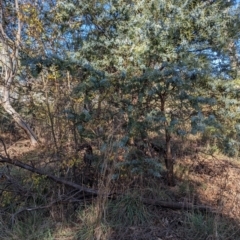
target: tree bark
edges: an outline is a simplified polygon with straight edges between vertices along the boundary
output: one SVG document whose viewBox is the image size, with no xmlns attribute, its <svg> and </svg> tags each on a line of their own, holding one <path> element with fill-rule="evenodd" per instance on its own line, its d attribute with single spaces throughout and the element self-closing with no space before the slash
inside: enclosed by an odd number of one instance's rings
<svg viewBox="0 0 240 240">
<path fill-rule="evenodd" d="M 12 106 L 10 102 L 9 95 L 9 90 L 7 87 L 3 87 L 3 96 L 2 105 L 6 112 L 10 114 L 18 125 L 26 132 L 29 137 L 32 146 L 33 145 L 37 145 L 38 143 L 37 137 L 28 125 L 23 119 L 20 115 L 20 114 L 16 112 L 16 111 Z"/>
<path fill-rule="evenodd" d="M 167 172 L 167 181 L 169 186 L 173 186 L 175 185 L 174 181 L 173 166 L 174 165 L 173 158 L 171 150 L 171 136 L 168 130 L 166 128 L 165 130 L 166 146 L 166 152 L 165 161 Z"/>
<path fill-rule="evenodd" d="M 165 153 L 165 163 L 167 171 L 167 182 L 169 186 L 173 186 L 175 185 L 174 181 L 173 168 L 174 161 L 173 160 L 171 149 L 171 135 L 167 128 L 168 126 L 167 122 L 165 122 L 165 148 L 166 146 Z M 160 94 L 161 108 L 162 113 L 165 114 L 165 109 L 166 93 L 162 93 L 164 94 Z"/>
</svg>

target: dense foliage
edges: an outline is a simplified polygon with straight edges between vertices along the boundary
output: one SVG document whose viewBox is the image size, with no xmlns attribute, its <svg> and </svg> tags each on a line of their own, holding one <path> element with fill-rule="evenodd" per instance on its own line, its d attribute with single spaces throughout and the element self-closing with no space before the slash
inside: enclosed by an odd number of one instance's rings
<svg viewBox="0 0 240 240">
<path fill-rule="evenodd" d="M 132 138 L 140 140 L 144 144 L 148 143 L 152 133 L 164 140 L 165 154 L 167 168 L 171 168 L 173 156 L 171 149 L 171 139 L 205 131 L 207 126 L 218 140 L 217 144 L 224 145 L 225 152 L 236 156 L 238 149 L 238 109 L 237 104 L 238 92 L 237 75 L 238 71 L 237 46 L 239 21 L 234 1 L 172 1 L 159 0 L 155 1 L 101 1 L 97 2 L 79 1 L 61 1 L 33 4 L 29 2 L 19 2 L 19 15 L 14 14 L 14 4 L 10 2 L 3 3 L 3 8 L 8 9 L 9 13 L 5 12 L 2 17 L 5 22 L 4 27 L 9 39 L 15 40 L 10 30 L 16 27 L 12 22 L 17 22 L 17 18 L 22 22 L 21 63 L 18 80 L 19 90 L 16 94 L 29 100 L 24 104 L 28 113 L 34 115 L 45 115 L 41 111 L 47 111 L 50 127 L 56 148 L 62 144 L 57 140 L 64 135 L 70 139 L 69 131 L 62 129 L 60 119 L 68 121 L 76 145 L 89 139 L 100 139 L 100 145 L 105 145 L 109 135 L 109 125 L 114 129 L 114 141 L 118 141 L 119 147 L 126 147 Z M 47 124 L 40 121 L 36 125 Z M 38 89 L 43 85 L 45 89 Z"/>
<path fill-rule="evenodd" d="M 174 160 L 181 155 L 181 147 L 177 142 L 192 136 L 198 136 L 206 146 L 211 146 L 209 152 L 219 151 L 232 157 L 238 157 L 240 136 L 239 109 L 239 7 L 237 2 L 232 0 L 186 0 L 182 1 L 172 0 L 101 0 L 97 1 L 81 0 L 27 1 L 19 0 L 14 1 L 2 0 L 0 4 L 0 47 L 2 71 L 1 77 L 2 93 L 10 92 L 9 104 L 20 114 L 17 120 L 26 121 L 30 127 L 24 128 L 27 133 L 32 128 L 36 135 L 49 150 L 55 161 L 43 160 L 52 174 L 88 187 L 99 187 L 101 179 L 111 174 L 111 180 L 122 182 L 133 182 L 137 179 L 142 181 L 146 178 L 160 179 L 165 169 L 168 185 L 174 185 Z M 20 131 L 11 121 L 11 116 L 15 120 L 16 114 L 8 111 L 10 117 L 3 112 L 10 107 L 6 106 L 2 100 L 1 133 L 8 132 L 10 127 L 16 136 Z M 39 192 L 33 202 L 45 191 L 44 187 Z M 81 150 L 85 150 L 85 155 L 78 157 Z M 45 179 L 35 180 L 47 185 Z M 41 163 L 30 163 L 39 168 Z M 88 173 L 93 180 L 88 181 Z M 6 205 L 12 200 L 10 196 Z M 93 168 L 88 171 L 89 164 Z M 83 167 L 84 173 L 79 166 Z"/>
</svg>

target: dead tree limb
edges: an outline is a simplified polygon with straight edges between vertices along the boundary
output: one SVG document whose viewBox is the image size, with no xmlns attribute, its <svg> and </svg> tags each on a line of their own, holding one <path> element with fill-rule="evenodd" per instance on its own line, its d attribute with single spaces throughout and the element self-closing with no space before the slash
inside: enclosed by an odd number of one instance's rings
<svg viewBox="0 0 240 240">
<path fill-rule="evenodd" d="M 201 212 L 214 212 L 217 210 L 210 207 L 202 205 L 194 205 L 190 203 L 184 202 L 174 202 L 162 201 L 150 199 L 142 198 L 141 201 L 145 204 L 157 206 L 165 208 L 169 208 L 175 210 L 197 210 Z"/>
<path fill-rule="evenodd" d="M 25 169 L 34 173 L 45 176 L 49 179 L 50 179 L 58 183 L 62 184 L 66 186 L 73 187 L 71 188 L 77 189 L 86 194 L 94 196 L 98 195 L 98 191 L 85 187 L 69 181 L 59 178 L 53 175 L 47 173 L 40 169 L 34 167 L 28 164 L 26 164 L 14 159 L 3 157 L 5 156 L 0 155 L 0 162 L 5 163 L 11 164 L 20 168 Z"/>
<path fill-rule="evenodd" d="M 83 193 L 83 196 L 97 196 L 101 194 L 96 190 L 82 186 L 77 184 L 57 177 L 53 175 L 47 173 L 42 170 L 21 162 L 20 161 L 5 157 L 1 155 L 0 156 L 0 163 L 7 163 L 38 174 L 41 175 L 45 176 L 49 179 L 53 180 L 57 183 L 65 185 L 73 188 L 79 190 L 80 193 Z M 151 199 L 141 198 L 141 200 L 144 204 L 157 206 L 165 208 L 169 208 L 175 210 L 197 210 L 203 212 L 216 212 L 216 209 L 214 209 L 210 207 L 202 205 L 194 205 L 190 203 L 184 202 L 172 202 L 155 200 Z M 122 195 L 123 194 L 116 194 L 105 193 L 106 198 L 113 199 L 113 200 L 118 198 L 118 197 Z"/>
</svg>

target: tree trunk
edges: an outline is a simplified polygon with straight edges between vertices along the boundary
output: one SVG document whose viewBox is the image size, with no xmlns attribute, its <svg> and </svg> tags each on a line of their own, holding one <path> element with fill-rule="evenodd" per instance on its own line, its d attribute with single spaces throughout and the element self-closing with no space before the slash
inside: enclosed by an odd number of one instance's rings
<svg viewBox="0 0 240 240">
<path fill-rule="evenodd" d="M 8 87 L 3 87 L 3 96 L 2 105 L 6 112 L 10 114 L 18 125 L 26 132 L 30 139 L 31 145 L 37 145 L 38 143 L 36 135 L 34 133 L 28 125 L 23 119 L 20 115 L 20 114 L 16 112 L 16 111 L 12 106 L 9 99 L 9 91 Z"/>
<path fill-rule="evenodd" d="M 19 54 L 21 39 L 21 32 L 22 26 L 20 16 L 21 14 L 16 14 L 17 18 L 12 20 L 14 25 L 16 25 L 15 30 L 16 27 L 15 36 L 11 40 L 5 32 L 3 21 L 3 15 L 1 14 L 3 10 L 3 6 L 0 6 L 0 63 L 2 68 L 2 72 L 0 76 L 2 87 L 2 95 L 3 93 L 1 104 L 6 111 L 6 112 L 10 114 L 18 125 L 26 132 L 30 139 L 32 145 L 37 145 L 38 143 L 36 135 L 22 118 L 15 110 L 12 106 L 10 102 L 10 89 L 12 85 L 14 78 L 18 72 L 20 63 L 19 58 Z M 19 5 L 18 0 L 15 0 L 15 8 L 17 13 L 18 13 L 19 9 Z"/>
<path fill-rule="evenodd" d="M 167 181 L 169 186 L 173 186 L 175 185 L 174 181 L 173 168 L 174 161 L 173 160 L 171 149 L 171 135 L 168 130 L 167 127 L 168 127 L 167 121 L 165 124 L 165 141 L 166 145 L 165 157 L 165 163 L 167 171 Z M 162 94 L 160 94 L 161 108 L 162 113 L 165 115 L 165 109 L 166 93 Z"/>
<path fill-rule="evenodd" d="M 173 158 L 171 150 L 171 136 L 168 130 L 166 128 L 165 130 L 166 146 L 166 152 L 165 161 L 167 172 L 167 181 L 169 186 L 173 186 L 175 185 L 174 181 L 173 166 L 174 165 Z"/>
</svg>

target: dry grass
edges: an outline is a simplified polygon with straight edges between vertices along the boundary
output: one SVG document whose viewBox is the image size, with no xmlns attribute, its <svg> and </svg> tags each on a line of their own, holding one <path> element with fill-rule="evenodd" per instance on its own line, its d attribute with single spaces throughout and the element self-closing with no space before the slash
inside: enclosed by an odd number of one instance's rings
<svg viewBox="0 0 240 240">
<path fill-rule="evenodd" d="M 114 163 L 110 167 L 107 161 L 111 156 L 113 162 L 118 160 L 120 156 L 114 152 L 111 144 L 105 149 L 103 166 L 98 181 L 98 188 L 101 193 L 94 201 L 73 206 L 59 203 L 43 210 L 39 210 L 17 215 L 15 223 L 11 223 L 11 215 L 0 215 L 0 239 L 18 239 L 71 240 L 122 240 L 140 240 L 151 239 L 155 240 L 200 239 L 214 239 L 218 240 L 233 239 L 240 239 L 240 234 L 238 230 L 240 222 L 240 187 L 238 183 L 240 179 L 240 163 L 219 155 L 214 157 L 200 152 L 192 151 L 193 142 L 181 144 L 175 166 L 176 186 L 171 188 L 165 185 L 164 174 L 162 178 L 134 178 L 134 182 L 123 181 L 116 185 L 125 195 L 115 200 L 108 200 L 105 193 L 112 189 L 112 177 L 114 173 Z M 212 213 L 204 213 L 181 210 L 172 210 L 144 204 L 140 201 L 140 197 L 169 201 L 186 202 L 210 206 L 216 210 Z M 33 149 L 28 146 L 27 141 L 21 141 L 11 146 L 8 150 L 10 154 L 18 154 L 17 157 L 27 161 L 39 162 L 40 160 L 50 158 L 45 162 L 51 162 L 50 152 L 47 153 L 44 149 Z M 58 189 L 53 189 L 53 193 L 44 195 L 44 204 L 58 195 Z M 40 178 L 41 183 L 38 188 L 38 194 L 42 194 L 41 186 L 52 188 L 54 185 Z M 12 177 L 24 178 L 24 173 L 15 171 Z M 22 197 L 20 204 L 27 204 Z M 6 200 L 4 193 L 0 200 Z M 18 205 L 8 204 L 18 209 Z M 31 187 L 31 191 L 36 189 Z"/>
</svg>

